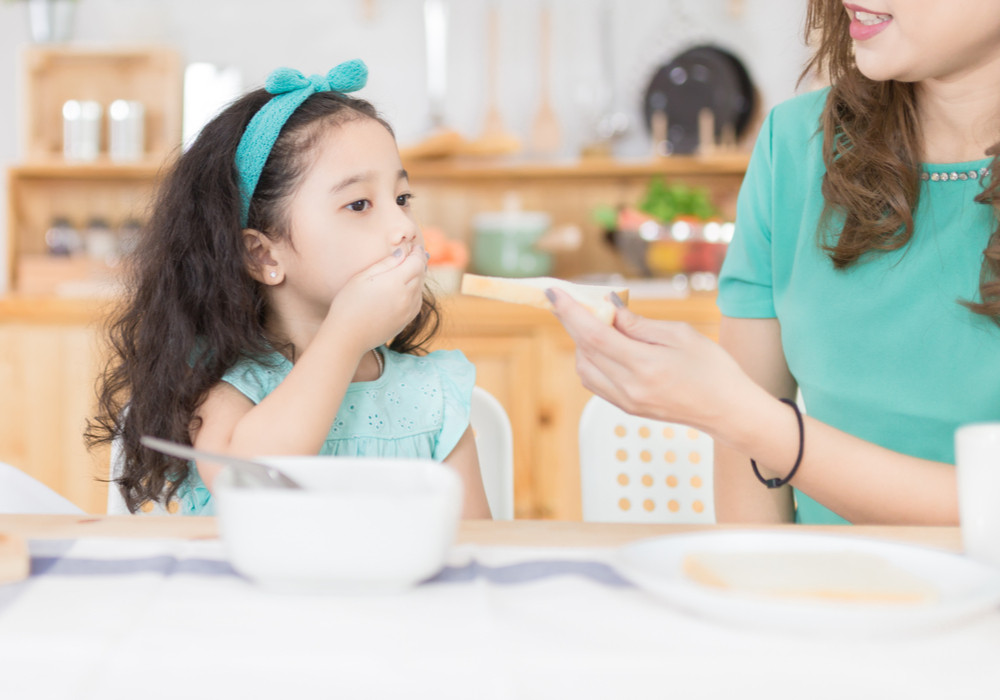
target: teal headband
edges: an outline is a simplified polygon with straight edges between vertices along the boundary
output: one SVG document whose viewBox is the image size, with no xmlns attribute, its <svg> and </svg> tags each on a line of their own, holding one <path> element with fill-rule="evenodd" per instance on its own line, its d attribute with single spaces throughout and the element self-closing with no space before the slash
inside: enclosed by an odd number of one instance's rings
<svg viewBox="0 0 1000 700">
<path fill-rule="evenodd" d="M 308 97 L 317 92 L 335 91 L 342 93 L 354 92 L 365 86 L 368 73 L 366 65 L 357 58 L 338 65 L 324 76 L 315 74 L 307 78 L 299 71 L 288 68 L 278 68 L 269 75 L 265 84 L 266 91 L 274 95 L 251 119 L 242 136 L 236 153 L 235 162 L 239 178 L 241 202 L 240 221 L 243 228 L 247 227 L 249 207 L 263 168 L 285 122 Z"/>
</svg>

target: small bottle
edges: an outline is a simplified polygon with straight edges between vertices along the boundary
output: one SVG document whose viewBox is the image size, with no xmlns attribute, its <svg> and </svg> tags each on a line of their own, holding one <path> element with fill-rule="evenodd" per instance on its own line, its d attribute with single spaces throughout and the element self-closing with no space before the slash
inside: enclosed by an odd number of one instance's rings
<svg viewBox="0 0 1000 700">
<path fill-rule="evenodd" d="M 83 246 L 82 240 L 78 231 L 70 224 L 69 220 L 63 217 L 54 218 L 51 225 L 45 234 L 45 241 L 48 254 L 57 257 L 71 257 L 79 254 Z"/>
<path fill-rule="evenodd" d="M 141 232 L 142 225 L 140 221 L 133 218 L 129 218 L 122 223 L 118 230 L 118 236 L 119 256 L 123 257 L 131 254 L 135 249 L 138 243 Z"/>
<path fill-rule="evenodd" d="M 112 266 L 117 260 L 119 246 L 117 236 L 113 233 L 104 219 L 99 217 L 94 217 L 87 224 L 84 237 L 84 246 L 87 256 L 93 260 Z"/>
</svg>

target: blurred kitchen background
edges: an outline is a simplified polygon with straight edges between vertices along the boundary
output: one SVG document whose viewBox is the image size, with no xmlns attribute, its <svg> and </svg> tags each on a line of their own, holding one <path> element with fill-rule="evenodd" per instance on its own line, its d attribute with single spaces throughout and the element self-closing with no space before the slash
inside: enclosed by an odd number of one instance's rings
<svg viewBox="0 0 1000 700">
<path fill-rule="evenodd" d="M 433 347 L 461 349 L 477 366 L 477 384 L 494 394 L 508 412 L 514 432 L 515 507 L 518 517 L 576 519 L 580 517 L 578 423 L 588 395 L 575 373 L 573 343 L 549 312 L 454 294 L 464 271 L 510 276 L 552 275 L 579 281 L 628 284 L 636 311 L 651 317 L 685 321 L 709 337 L 717 338 L 716 274 L 732 234 L 736 198 L 760 120 L 773 105 L 813 86 L 796 84 L 807 53 L 801 37 L 805 0 L 206 0 L 0 0 L 0 170 L 6 186 L 0 204 L 0 363 L 0 460 L 17 466 L 91 512 L 103 512 L 107 495 L 107 450 L 86 451 L 81 436 L 94 409 L 94 382 L 106 353 L 101 324 L 113 302 L 120 257 L 142 229 L 146 206 L 163 167 L 220 106 L 282 65 L 317 74 L 344 60 L 361 57 L 370 67 L 369 84 L 362 92 L 393 124 L 410 179 L 446 321 Z"/>
<path fill-rule="evenodd" d="M 200 102 L 189 93 L 184 115 L 186 132 L 232 91 L 260 85 L 269 71 L 281 64 L 316 73 L 350 57 L 360 57 L 371 67 L 369 85 L 362 93 L 392 122 L 405 156 L 452 154 L 451 162 L 563 164 L 588 156 L 610 155 L 625 162 L 646 159 L 657 150 L 650 123 L 650 91 L 657 71 L 694 46 L 716 47 L 738 59 L 751 83 L 756 100 L 753 117 L 741 132 L 735 149 L 747 150 L 760 114 L 793 94 L 806 51 L 801 36 L 804 2 L 795 0 L 395 0 L 55 0 L 73 11 L 69 47 L 166 47 L 177 52 L 182 68 L 201 63 Z M 650 271 L 623 263 L 600 249 L 601 208 L 639 204 L 599 187 L 592 202 L 567 206 L 557 191 L 548 205 L 520 187 L 507 190 L 499 184 L 493 194 L 475 193 L 465 207 L 418 200 L 422 222 L 473 245 L 478 207 L 502 212 L 517 208 L 548 212 L 551 227 L 577 226 L 584 237 L 583 248 L 571 253 L 574 231 L 560 230 L 553 261 L 530 269 L 569 276 L 615 270 L 628 274 Z M 28 15 L 41 0 L 0 1 L 0 93 L 9 108 L 0 110 L 0 166 L 29 162 L 25 120 L 40 118 L 25 107 L 25 50 L 32 42 Z M 723 218 L 732 213 L 732 192 L 716 187 Z M 440 172 L 425 183 L 437 199 Z M 7 222 L 8 199 L 0 197 L 0 221 Z M 719 73 L 702 78 L 732 89 Z M 422 195 L 420 168 L 413 168 L 418 195 Z M 684 106 L 674 100 L 663 112 Z M 80 230 L 88 221 L 70 222 Z M 684 128 L 679 118 L 670 128 Z"/>
</svg>

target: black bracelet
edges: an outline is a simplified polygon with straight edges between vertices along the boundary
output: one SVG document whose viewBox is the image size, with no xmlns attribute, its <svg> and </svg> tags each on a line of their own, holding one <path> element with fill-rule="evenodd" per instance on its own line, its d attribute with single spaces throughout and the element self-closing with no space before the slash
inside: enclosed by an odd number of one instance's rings
<svg viewBox="0 0 1000 700">
<path fill-rule="evenodd" d="M 787 484 L 795 475 L 801 463 L 804 450 L 804 425 L 802 416 L 798 405 L 794 401 L 784 398 L 779 400 L 791 406 L 795 412 L 798 425 L 799 437 L 799 447 L 796 460 L 792 468 L 788 474 L 784 479 L 776 478 L 767 479 L 763 478 L 758 469 L 756 462 L 751 458 L 751 464 L 755 475 L 760 482 L 770 489 L 778 488 Z"/>
</svg>

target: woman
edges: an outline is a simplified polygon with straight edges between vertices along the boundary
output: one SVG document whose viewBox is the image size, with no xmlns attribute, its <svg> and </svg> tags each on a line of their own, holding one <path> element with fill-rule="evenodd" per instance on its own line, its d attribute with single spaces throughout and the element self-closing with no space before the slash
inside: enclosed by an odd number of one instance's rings
<svg viewBox="0 0 1000 700">
<path fill-rule="evenodd" d="M 720 277 L 719 304 L 723 314 L 718 347 L 681 324 L 653 321 L 619 310 L 614 328 L 603 327 L 564 294 L 551 290 L 556 313 L 577 343 L 578 371 L 586 387 L 632 413 L 696 426 L 716 438 L 716 510 L 719 521 L 955 524 L 959 520 L 953 459 L 953 430 L 962 423 L 1000 419 L 1000 246 L 997 145 L 1000 140 L 1000 3 L 975 0 L 863 0 L 865 6 L 830 0 L 810 0 L 805 31 L 817 50 L 806 71 L 828 72 L 832 87 L 779 104 L 764 123 L 738 200 L 736 233 Z M 800 389 L 808 414 L 800 423 L 793 400 Z"/>
</svg>

